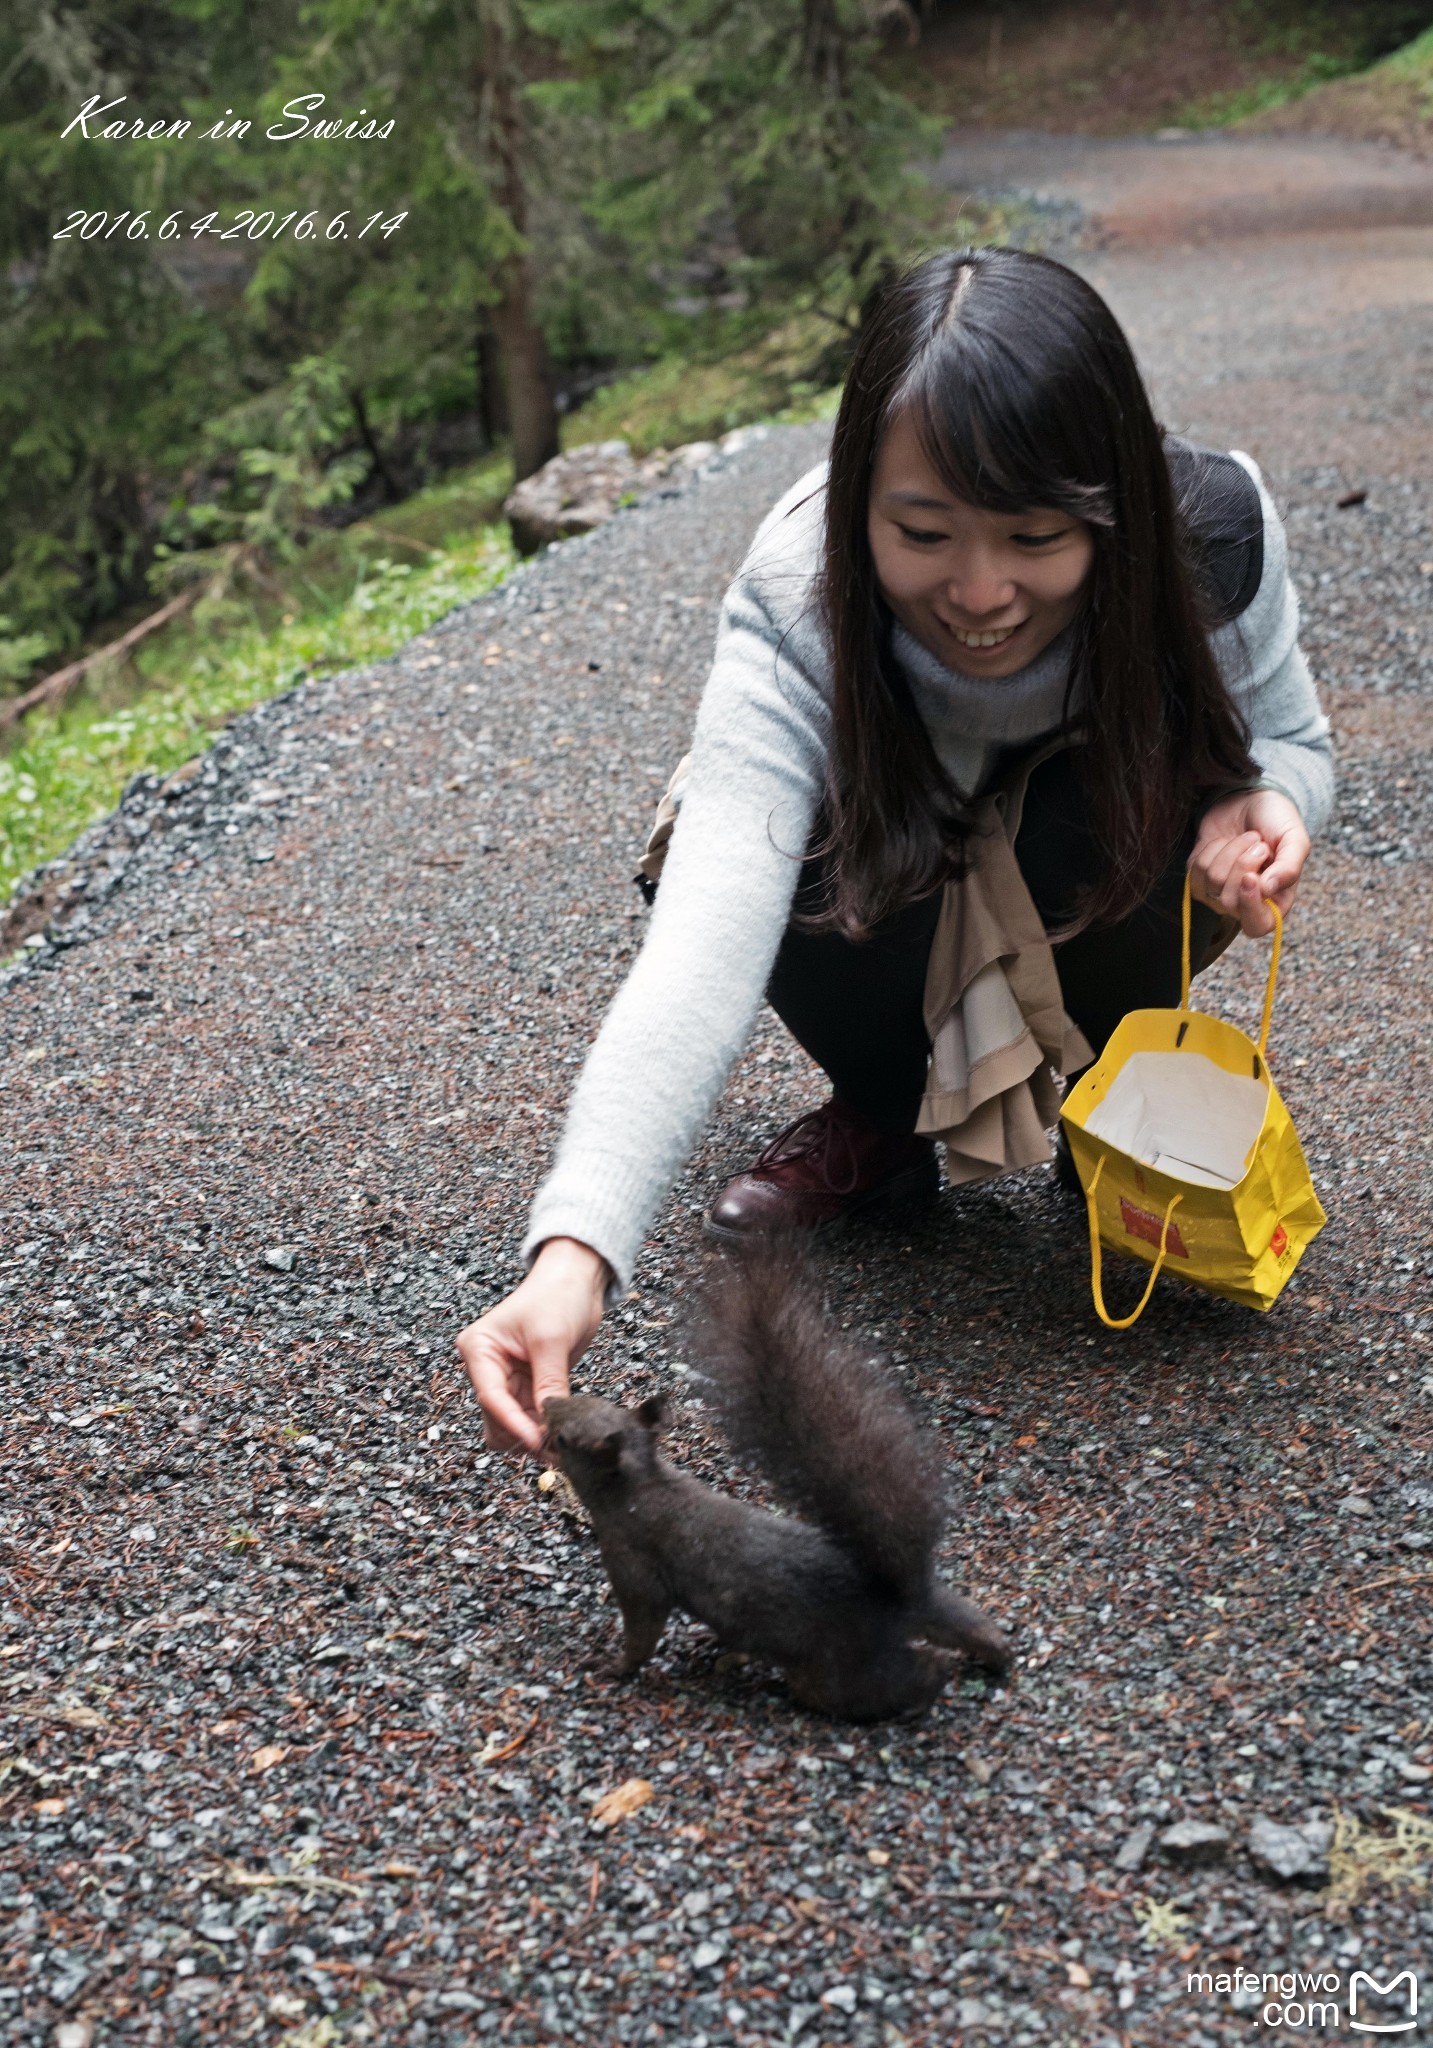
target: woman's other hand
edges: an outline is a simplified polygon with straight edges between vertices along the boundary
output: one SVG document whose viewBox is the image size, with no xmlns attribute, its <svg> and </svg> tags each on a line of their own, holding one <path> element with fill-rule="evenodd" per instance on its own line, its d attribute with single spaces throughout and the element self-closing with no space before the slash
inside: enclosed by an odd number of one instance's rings
<svg viewBox="0 0 1433 2048">
<path fill-rule="evenodd" d="M 521 1447 L 538 1454 L 545 1436 L 541 1416 L 543 1400 L 568 1393 L 570 1369 L 582 1355 L 599 1327 L 610 1270 L 598 1252 L 576 1240 L 558 1237 L 545 1241 L 525 1279 L 512 1293 L 459 1335 L 455 1341 L 483 1412 L 487 1445 L 499 1451 Z"/>
<path fill-rule="evenodd" d="M 1189 866 L 1194 896 L 1212 908 L 1238 919 L 1246 936 L 1263 936 L 1274 928 L 1269 899 L 1287 916 L 1310 848 L 1310 840 L 1297 807 L 1288 797 L 1272 789 L 1240 792 L 1213 805 L 1203 816 Z"/>
</svg>

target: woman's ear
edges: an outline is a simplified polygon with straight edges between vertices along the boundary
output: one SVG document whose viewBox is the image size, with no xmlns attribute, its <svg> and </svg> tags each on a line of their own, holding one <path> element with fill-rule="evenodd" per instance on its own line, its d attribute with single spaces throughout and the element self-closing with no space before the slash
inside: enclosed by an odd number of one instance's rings
<svg viewBox="0 0 1433 2048">
<path fill-rule="evenodd" d="M 635 1410 L 637 1418 L 645 1428 L 654 1433 L 664 1427 L 668 1414 L 668 1403 L 665 1395 L 654 1395 L 643 1400 Z"/>
</svg>

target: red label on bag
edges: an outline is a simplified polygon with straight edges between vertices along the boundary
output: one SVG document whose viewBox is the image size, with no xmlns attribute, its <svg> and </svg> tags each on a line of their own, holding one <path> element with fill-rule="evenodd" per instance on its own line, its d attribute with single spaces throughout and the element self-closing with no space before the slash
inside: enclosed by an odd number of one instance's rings
<svg viewBox="0 0 1433 2048">
<path fill-rule="evenodd" d="M 1289 1242 L 1288 1235 L 1283 1225 L 1278 1224 L 1270 1241 L 1270 1249 L 1276 1258 L 1282 1259 L 1288 1250 Z"/>
<path fill-rule="evenodd" d="M 1158 1249 L 1164 1234 L 1164 1217 L 1135 1206 L 1122 1196 L 1120 1204 L 1122 1224 L 1126 1234 L 1148 1242 Z M 1189 1253 L 1172 1218 L 1168 1226 L 1167 1249 L 1169 1255 L 1187 1259 Z"/>
</svg>

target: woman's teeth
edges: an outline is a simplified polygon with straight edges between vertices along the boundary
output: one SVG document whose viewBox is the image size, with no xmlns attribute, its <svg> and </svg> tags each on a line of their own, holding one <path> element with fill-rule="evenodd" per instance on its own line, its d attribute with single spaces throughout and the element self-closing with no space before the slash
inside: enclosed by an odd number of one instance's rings
<svg viewBox="0 0 1433 2048">
<path fill-rule="evenodd" d="M 1019 626 L 1012 626 L 1004 629 L 975 632 L 967 632 L 955 627 L 950 629 L 956 638 L 962 645 L 973 648 L 991 648 L 1002 644 L 1012 636 Z"/>
</svg>

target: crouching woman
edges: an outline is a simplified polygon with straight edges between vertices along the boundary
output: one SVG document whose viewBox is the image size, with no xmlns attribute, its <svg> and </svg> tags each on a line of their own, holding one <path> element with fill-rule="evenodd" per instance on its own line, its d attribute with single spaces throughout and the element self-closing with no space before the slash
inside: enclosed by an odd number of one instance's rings
<svg viewBox="0 0 1433 2048">
<path fill-rule="evenodd" d="M 813 1228 L 935 1194 L 939 1137 L 952 1179 L 976 1179 L 1048 1158 L 1059 1083 L 1091 1062 L 1127 1011 L 1179 1001 L 1183 878 L 1193 880 L 1193 960 L 1205 964 L 1236 929 L 1261 935 L 1290 904 L 1333 793 L 1327 730 L 1301 650 L 1282 528 L 1252 460 L 1197 448 L 1159 429 L 1126 338 L 1103 300 L 1070 269 L 1023 252 L 984 249 L 935 255 L 897 282 L 863 332 L 835 426 L 830 456 L 768 513 L 728 594 L 650 932 L 585 1064 L 555 1163 L 533 1206 L 523 1283 L 457 1339 L 496 1447 L 540 1446 L 542 1399 L 563 1392 L 613 1293 L 627 1288 L 646 1227 L 701 1131 L 764 997 L 831 1080 L 831 1098 L 776 1134 L 711 1205 L 708 1230 L 731 1243 L 774 1228 Z"/>
</svg>

